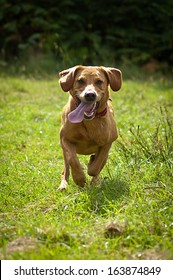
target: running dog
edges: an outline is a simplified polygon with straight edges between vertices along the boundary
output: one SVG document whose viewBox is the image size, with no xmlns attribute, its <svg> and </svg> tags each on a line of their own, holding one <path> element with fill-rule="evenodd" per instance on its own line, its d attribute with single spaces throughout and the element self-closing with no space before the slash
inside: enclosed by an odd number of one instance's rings
<svg viewBox="0 0 173 280">
<path fill-rule="evenodd" d="M 109 84 L 113 91 L 117 91 L 121 88 L 122 82 L 121 70 L 109 67 L 85 66 L 79 65 L 63 71 L 59 73 L 60 79 L 60 85 L 63 91 L 70 93 L 68 102 L 65 106 L 62 113 L 62 126 L 60 132 L 60 138 L 64 159 L 64 169 L 62 173 L 62 178 L 61 183 L 58 189 L 62 190 L 66 188 L 68 184 L 69 175 L 71 170 L 73 181 L 78 185 L 82 187 L 84 186 L 86 181 L 84 171 L 76 154 L 91 155 L 88 165 L 88 174 L 92 177 L 91 184 L 96 183 L 99 175 L 107 160 L 109 151 L 113 142 L 117 139 L 118 134 L 110 99 L 109 90 Z"/>
</svg>

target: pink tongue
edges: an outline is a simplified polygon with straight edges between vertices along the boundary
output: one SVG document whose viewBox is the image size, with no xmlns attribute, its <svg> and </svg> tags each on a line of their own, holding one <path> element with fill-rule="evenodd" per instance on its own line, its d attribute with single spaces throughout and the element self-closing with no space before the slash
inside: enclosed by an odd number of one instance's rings
<svg viewBox="0 0 173 280">
<path fill-rule="evenodd" d="M 79 123 L 83 121 L 84 117 L 84 112 L 92 109 L 93 105 L 94 104 L 88 104 L 81 102 L 77 108 L 68 114 L 68 120 L 72 123 Z"/>
</svg>

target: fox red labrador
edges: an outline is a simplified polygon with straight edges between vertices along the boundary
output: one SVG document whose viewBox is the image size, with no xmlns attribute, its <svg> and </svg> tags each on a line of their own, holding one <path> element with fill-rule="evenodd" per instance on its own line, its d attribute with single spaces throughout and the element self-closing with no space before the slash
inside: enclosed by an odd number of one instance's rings
<svg viewBox="0 0 173 280">
<path fill-rule="evenodd" d="M 59 190 L 65 189 L 67 186 L 70 172 L 71 171 L 74 182 L 81 187 L 85 184 L 86 180 L 84 172 L 79 160 L 76 154 L 91 155 L 88 165 L 88 173 L 92 178 L 91 183 L 97 182 L 98 176 L 107 161 L 109 151 L 113 141 L 117 140 L 118 134 L 110 99 L 109 91 L 108 87 L 110 86 L 113 91 L 117 91 L 121 88 L 122 80 L 121 70 L 115 68 L 91 66 L 83 66 L 79 65 L 60 72 L 60 80 L 59 80 L 62 90 L 70 93 L 68 102 L 65 106 L 62 113 L 62 125 L 60 133 L 60 138 L 64 159 L 64 169 L 62 173 L 62 178 Z"/>
</svg>

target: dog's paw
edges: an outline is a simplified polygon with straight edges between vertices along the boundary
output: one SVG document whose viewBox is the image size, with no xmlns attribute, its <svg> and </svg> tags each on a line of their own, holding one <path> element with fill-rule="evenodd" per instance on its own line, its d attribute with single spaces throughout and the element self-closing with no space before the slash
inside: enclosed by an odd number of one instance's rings
<svg viewBox="0 0 173 280">
<path fill-rule="evenodd" d="M 84 178 L 80 179 L 75 180 L 75 182 L 78 186 L 83 187 L 84 187 L 85 183 L 86 183 L 86 179 Z"/>
<path fill-rule="evenodd" d="M 85 174 L 84 173 L 82 168 L 81 170 L 77 170 L 77 172 L 73 170 L 72 171 L 72 176 L 75 183 L 77 185 L 81 187 L 85 187 L 84 186 L 86 182 Z"/>
<path fill-rule="evenodd" d="M 74 178 L 73 176 L 73 179 L 76 184 L 77 185 L 81 187 L 85 187 L 84 186 L 86 182 L 86 180 L 85 176 L 79 176 Z"/>
<path fill-rule="evenodd" d="M 62 191 L 66 189 L 68 184 L 66 180 L 62 180 L 60 186 L 58 187 L 58 191 Z"/>
<path fill-rule="evenodd" d="M 102 182 L 101 177 L 97 176 L 93 176 L 93 178 L 91 180 L 90 185 L 93 185 L 91 186 L 96 185 L 97 185 L 101 184 L 101 180 Z"/>
</svg>

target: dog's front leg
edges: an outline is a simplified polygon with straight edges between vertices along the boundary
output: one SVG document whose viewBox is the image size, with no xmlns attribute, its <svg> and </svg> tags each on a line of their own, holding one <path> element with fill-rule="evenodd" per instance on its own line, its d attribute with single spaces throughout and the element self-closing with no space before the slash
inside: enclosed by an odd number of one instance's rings
<svg viewBox="0 0 173 280">
<path fill-rule="evenodd" d="M 70 172 L 69 164 L 67 162 L 65 154 L 63 152 L 64 156 L 64 168 L 62 172 L 61 183 L 58 189 L 59 190 L 65 190 L 68 184 L 68 183 Z"/>
<path fill-rule="evenodd" d="M 109 151 L 112 143 L 111 143 L 99 148 L 99 151 L 94 155 L 96 156 L 92 156 L 90 161 L 88 165 L 88 174 L 91 176 L 93 176 L 91 183 L 93 183 L 97 182 L 99 173 L 100 173 L 105 164 L 107 160 Z"/>
<path fill-rule="evenodd" d="M 64 168 L 62 180 L 59 189 L 62 189 L 62 187 L 67 185 L 69 176 L 69 167 L 71 168 L 72 176 L 75 183 L 80 186 L 83 187 L 86 181 L 84 172 L 82 167 L 77 157 L 75 145 L 65 139 L 61 139 L 61 143 L 63 151 L 65 165 Z"/>
</svg>

